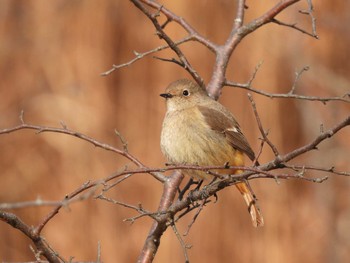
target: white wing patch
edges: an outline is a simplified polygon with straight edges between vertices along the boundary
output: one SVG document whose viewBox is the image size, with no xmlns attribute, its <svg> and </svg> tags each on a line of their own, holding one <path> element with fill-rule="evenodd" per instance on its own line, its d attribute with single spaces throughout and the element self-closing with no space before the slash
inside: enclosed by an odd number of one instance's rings
<svg viewBox="0 0 350 263">
<path fill-rule="evenodd" d="M 231 131 L 232 131 L 236 133 L 237 133 L 241 132 L 235 127 L 233 127 L 226 130 Z"/>
</svg>

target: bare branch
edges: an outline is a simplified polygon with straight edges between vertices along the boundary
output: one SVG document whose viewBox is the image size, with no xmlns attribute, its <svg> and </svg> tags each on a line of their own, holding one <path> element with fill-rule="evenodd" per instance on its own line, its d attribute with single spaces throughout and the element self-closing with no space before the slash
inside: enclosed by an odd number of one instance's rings
<svg viewBox="0 0 350 263">
<path fill-rule="evenodd" d="M 140 214 L 136 217 L 126 219 L 123 221 L 131 221 L 132 223 L 137 219 L 146 216 L 148 216 L 155 220 L 159 220 L 156 218 L 162 213 L 157 212 L 153 213 L 148 211 L 143 208 L 141 204 L 138 204 L 138 206 L 131 205 L 124 202 L 121 202 L 114 199 L 110 198 L 107 197 L 102 194 L 98 194 L 100 195 L 96 196 L 96 199 L 99 199 L 115 204 L 128 208 L 134 210 Z"/>
<path fill-rule="evenodd" d="M 142 5 L 140 1 L 136 0 L 131 0 L 132 3 L 150 19 L 156 29 L 156 33 L 160 38 L 165 40 L 168 45 L 177 55 L 182 64 L 182 67 L 188 71 L 189 73 L 196 81 L 202 87 L 204 82 L 202 78 L 197 72 L 191 65 L 181 50 L 175 43 L 165 32 L 163 28 L 159 23 L 157 19 L 157 17 L 159 13 L 163 8 L 163 6 L 158 6 L 158 10 L 156 14 L 151 13 Z M 147 1 L 142 1 L 145 2 L 149 2 Z M 152 3 L 154 3 L 153 0 Z"/>
<path fill-rule="evenodd" d="M 295 171 L 304 170 L 312 170 L 324 172 L 338 175 L 345 176 L 350 176 L 350 172 L 340 171 L 335 170 L 335 167 L 326 168 L 322 167 L 313 166 L 309 165 L 303 165 L 289 164 L 285 164 L 285 168 L 289 168 Z"/>
<path fill-rule="evenodd" d="M 313 7 L 312 0 L 307 0 L 308 5 L 308 9 L 306 10 L 299 10 L 300 13 L 303 14 L 309 15 L 311 19 L 312 29 L 312 36 L 317 39 L 319 39 L 319 37 L 316 31 L 316 19 L 313 14 L 314 9 Z"/>
<path fill-rule="evenodd" d="M 278 155 L 276 159 L 265 165 L 257 167 L 233 167 L 247 172 L 233 177 L 235 180 L 239 179 L 258 178 L 298 178 L 301 176 L 289 175 L 279 175 L 271 174 L 267 171 L 279 168 L 285 168 L 284 162 L 285 163 L 304 153 L 316 148 L 318 144 L 319 144 L 326 139 L 331 137 L 344 127 L 350 125 L 350 116 L 330 130 L 329 130 L 322 133 L 311 142 L 308 144 L 282 156 Z M 65 203 L 82 192 L 107 182 L 123 175 L 139 173 L 149 173 L 160 172 L 168 170 L 189 169 L 200 169 L 204 170 L 219 169 L 221 167 L 176 166 L 174 167 L 168 167 L 160 169 L 150 168 L 143 168 L 119 172 L 110 176 L 105 179 L 92 182 L 89 181 L 73 192 L 65 197 L 63 201 L 36 227 L 35 231 L 39 234 L 48 221 L 54 216 Z M 164 181 L 165 192 L 160 205 L 159 211 L 165 211 L 171 203 L 175 195 L 175 191 L 172 189 L 176 189 L 182 179 L 181 175 L 175 173 L 176 176 L 171 176 L 168 180 Z M 49 131 L 65 133 L 70 130 L 65 129 L 51 128 L 23 124 L 11 129 L 4 129 L 0 131 L 0 133 L 6 133 L 18 130 L 22 128 L 29 128 L 38 130 L 42 132 L 45 131 Z M 77 135 L 77 132 L 67 134 Z M 78 138 L 86 138 L 83 136 L 79 135 Z M 227 167 L 223 165 L 222 169 L 227 169 Z M 259 175 L 252 177 L 253 174 L 259 174 Z"/>
<path fill-rule="evenodd" d="M 15 228 L 22 232 L 25 235 L 32 240 L 37 249 L 38 249 L 43 256 L 45 256 L 48 261 L 54 263 L 61 263 L 61 261 L 58 256 L 58 253 L 54 251 L 47 245 L 42 236 L 41 236 L 31 227 L 26 224 L 17 216 L 15 214 L 2 211 L 0 211 L 0 219 Z"/>
<path fill-rule="evenodd" d="M 286 93 L 272 93 L 266 92 L 262 90 L 254 88 L 247 84 L 243 84 L 230 81 L 225 81 L 225 85 L 228 86 L 244 89 L 270 98 L 291 99 L 305 100 L 312 101 L 318 101 L 323 103 L 324 104 L 331 101 L 339 101 L 343 102 L 350 103 L 350 92 L 347 93 L 341 96 L 335 97 L 323 97 L 311 96 L 301 95 Z"/>
<path fill-rule="evenodd" d="M 287 93 L 290 94 L 294 94 L 296 88 L 297 82 L 298 82 L 300 78 L 303 73 L 304 72 L 309 70 L 309 66 L 305 66 L 299 71 L 295 72 L 295 77 L 291 90 Z"/>
<path fill-rule="evenodd" d="M 183 251 L 185 258 L 185 262 L 188 263 L 189 263 L 189 259 L 187 251 L 190 246 L 186 245 L 178 231 L 176 227 L 175 222 L 173 222 L 172 221 L 171 226 L 176 236 L 179 241 Z"/>
<path fill-rule="evenodd" d="M 219 99 L 218 98 L 221 93 L 221 90 L 225 83 L 225 78 L 227 66 L 233 52 L 237 46 L 241 41 L 244 37 L 253 32 L 262 26 L 272 21 L 272 19 L 282 11 L 291 5 L 299 1 L 299 0 L 288 0 L 284 1 L 281 1 L 263 15 L 247 24 L 239 27 L 234 27 L 226 41 L 224 46 L 220 46 L 216 48 L 216 62 L 214 66 L 211 79 L 207 86 L 207 90 L 209 95 L 215 99 Z M 238 7 L 238 12 L 239 16 L 243 17 L 242 1 Z"/>
<path fill-rule="evenodd" d="M 323 141 L 333 136 L 339 131 L 345 127 L 350 125 L 350 116 L 343 121 L 331 129 L 322 133 L 310 143 L 291 152 L 285 155 L 278 155 L 275 159 L 264 165 L 257 167 L 228 167 L 224 165 L 220 167 L 216 166 L 200 167 L 195 165 L 189 166 L 177 166 L 162 168 L 142 168 L 131 170 L 125 170 L 112 175 L 102 180 L 92 182 L 88 181 L 70 194 L 65 197 L 63 201 L 43 219 L 41 223 L 34 228 L 30 228 L 22 222 L 18 223 L 17 217 L 14 217 L 16 228 L 18 228 L 29 237 L 39 237 L 41 232 L 44 227 L 58 212 L 65 203 L 86 190 L 100 185 L 104 185 L 109 181 L 124 175 L 139 173 L 143 173 L 162 172 L 168 170 L 177 170 L 194 169 L 207 171 L 221 169 L 238 169 L 246 172 L 228 177 L 222 180 L 218 180 L 200 190 L 192 191 L 190 196 L 182 200 L 177 200 L 174 204 L 173 202 L 177 189 L 183 177 L 180 173 L 175 173 L 164 182 L 164 189 L 162 198 L 157 213 L 151 213 L 141 208 L 118 202 L 118 204 L 136 210 L 143 216 L 149 216 L 155 220 L 140 257 L 140 262 L 147 262 L 154 257 L 159 245 L 160 238 L 163 233 L 168 227 L 169 217 L 186 208 L 186 213 L 192 210 L 187 207 L 197 200 L 205 200 L 210 196 L 214 195 L 217 191 L 236 183 L 240 180 L 262 178 L 285 179 L 292 178 L 305 180 L 313 182 L 320 183 L 327 179 L 327 177 L 319 178 L 309 178 L 305 177 L 305 173 L 308 169 L 312 171 L 312 167 L 305 166 L 296 174 L 274 174 L 269 171 L 282 168 L 287 168 L 286 163 L 296 157 L 315 148 L 319 144 Z M 7 222 L 12 225 L 10 218 L 13 218 L 11 214 L 3 212 L 2 215 L 3 221 Z M 319 170 L 332 173 L 334 169 L 329 169 L 316 168 Z M 43 246 L 42 239 L 38 246 Z M 46 130 L 39 126 L 41 132 Z M 348 171 L 343 173 L 343 175 L 349 175 Z M 52 251 L 46 247 L 48 254 Z"/>
<path fill-rule="evenodd" d="M 127 141 L 115 130 L 123 146 L 122 150 L 101 142 L 81 133 L 68 129 L 66 124 L 61 122 L 62 128 L 48 127 L 28 124 L 24 123 L 23 110 L 20 115 L 20 125 L 7 129 L 0 130 L 0 134 L 10 133 L 25 129 L 34 130 L 38 133 L 49 132 L 60 133 L 75 137 L 90 143 L 95 146 L 121 155 L 137 166 L 134 170 L 125 167 L 122 171 L 118 171 L 101 180 L 89 181 L 64 197 L 62 201 L 56 202 L 39 200 L 14 204 L 0 204 L 0 208 L 5 209 L 11 205 L 15 208 L 30 206 L 54 205 L 54 209 L 34 227 L 30 227 L 13 214 L 0 211 L 0 219 L 21 231 L 33 241 L 38 252 L 33 249 L 39 261 L 42 254 L 51 262 L 59 262 L 64 261 L 45 241 L 41 235 L 43 229 L 61 208 L 72 202 L 81 200 L 95 192 L 97 187 L 102 187 L 101 192 L 96 198 L 136 211 L 138 215 L 124 220 L 132 222 L 146 215 L 154 220 L 137 262 L 152 262 L 159 247 L 161 236 L 171 226 L 178 239 L 184 252 L 186 262 L 189 262 L 187 251 L 188 247 L 177 230 L 175 223 L 185 215 L 197 209 L 185 235 L 187 235 L 191 227 L 206 204 L 212 201 L 209 197 L 214 196 L 222 189 L 242 181 L 263 178 L 304 180 L 316 183 L 321 183 L 326 180 L 328 176 L 312 178 L 306 174 L 310 171 L 317 171 L 346 176 L 350 176 L 350 172 L 344 171 L 336 171 L 334 167 L 318 167 L 311 165 L 292 165 L 287 163 L 305 153 L 313 150 L 326 139 L 330 138 L 343 128 L 350 125 L 350 116 L 329 130 L 324 131 L 309 143 L 286 154 L 280 154 L 277 148 L 268 138 L 268 133 L 264 129 L 253 98 L 248 94 L 262 138 L 258 159 L 266 142 L 275 154 L 274 159 L 263 165 L 253 162 L 258 166 L 250 167 L 229 166 L 225 163 L 221 166 L 176 165 L 163 168 L 151 168 L 144 166 L 141 162 L 128 152 Z M 210 96 L 217 99 L 223 86 L 232 86 L 245 89 L 270 98 L 290 98 L 324 102 L 337 101 L 350 102 L 350 92 L 341 97 L 333 97 L 325 98 L 295 94 L 297 84 L 302 74 L 309 67 L 305 67 L 297 73 L 293 84 L 288 94 L 274 94 L 255 89 L 251 86 L 262 63 L 257 66 L 248 82 L 244 84 L 236 83 L 226 80 L 226 69 L 234 50 L 244 37 L 266 24 L 273 23 L 291 28 L 318 39 L 311 0 L 307 0 L 309 9 L 298 11 L 310 16 L 312 21 L 312 34 L 294 24 L 288 24 L 274 18 L 281 12 L 300 0 L 284 0 L 279 2 L 260 17 L 244 25 L 245 0 L 237 0 L 236 16 L 232 22 L 232 28 L 226 40 L 224 45 L 217 45 L 201 35 L 186 21 L 155 1 L 149 0 L 130 0 L 153 24 L 159 37 L 165 40 L 167 44 L 142 53 L 134 52 L 135 56 L 131 61 L 118 65 L 113 65 L 113 68 L 101 74 L 105 76 L 117 69 L 128 66 L 148 55 L 170 48 L 178 57 L 170 59 L 154 57 L 161 60 L 174 63 L 183 67 L 196 80 L 199 85 L 204 86 L 203 79 L 192 66 L 180 48 L 181 44 L 190 41 L 198 41 L 216 55 L 216 60 L 207 90 Z M 136 173 L 148 173 L 163 184 L 163 193 L 156 212 L 151 212 L 144 209 L 141 204 L 133 205 L 106 197 L 104 193 L 118 185 Z M 179 194 L 179 198 L 175 200 L 176 195 L 183 177 L 180 171 L 185 170 L 200 170 L 212 175 L 217 179 L 207 185 L 190 190 L 190 185 Z M 170 22 L 175 22 L 187 31 L 188 36 L 175 43 L 165 31 Z M 229 175 L 217 174 L 217 170 L 227 171 L 227 169 L 238 169 L 245 172 L 239 174 Z M 98 242 L 97 262 L 101 262 L 101 248 Z M 172 170 L 176 171 L 168 178 L 161 173 Z M 166 22 L 160 22 L 159 16 L 165 16 Z"/>
<path fill-rule="evenodd" d="M 261 134 L 263 138 L 263 142 L 264 141 L 269 145 L 273 152 L 275 156 L 275 157 L 279 156 L 279 152 L 276 147 L 269 139 L 267 136 L 267 133 L 263 128 L 258 112 L 256 108 L 256 105 L 251 95 L 251 94 L 248 93 L 248 97 L 251 103 L 256 120 Z"/>
<path fill-rule="evenodd" d="M 140 255 L 138 259 L 138 263 L 152 262 L 157 251 L 160 243 L 160 239 L 162 235 L 167 228 L 166 224 L 167 218 L 162 219 L 164 220 L 159 220 L 158 222 L 154 222 L 146 239 L 144 246 Z M 158 211 L 162 212 L 168 210 L 172 203 L 174 199 L 176 194 L 176 190 L 179 186 L 184 176 L 179 172 L 175 172 L 170 176 L 168 180 L 164 183 L 163 192 L 158 209 Z"/>
<path fill-rule="evenodd" d="M 306 152 L 316 149 L 319 144 L 325 140 L 330 138 L 332 137 L 339 131 L 345 127 L 350 125 L 350 116 L 348 116 L 348 117 L 338 124 L 336 125 L 331 129 L 322 133 L 318 136 L 311 142 L 281 157 L 284 163 L 285 163 Z"/>
<path fill-rule="evenodd" d="M 149 55 L 169 48 L 169 45 L 164 45 L 155 48 L 151 50 L 147 51 L 143 53 L 139 53 L 135 51 L 134 50 L 135 58 L 125 63 L 117 65 L 113 65 L 111 69 L 105 72 L 101 73 L 101 76 L 106 76 L 110 74 L 114 71 L 121 68 L 129 66 L 135 62 Z M 189 41 L 193 39 L 191 38 L 193 37 L 189 36 L 173 43 L 177 46 L 184 43 Z"/>
<path fill-rule="evenodd" d="M 283 156 L 279 156 L 274 160 L 267 164 L 257 167 L 234 167 L 234 168 L 247 171 L 247 172 L 237 175 L 232 176 L 230 180 L 222 180 L 221 183 L 214 182 L 214 187 L 211 187 L 208 193 L 208 188 L 203 189 L 200 195 L 191 196 L 191 202 L 194 200 L 201 200 L 206 196 L 212 195 L 224 187 L 228 186 L 240 179 L 269 178 L 280 178 L 284 179 L 291 178 L 296 178 L 316 182 L 322 182 L 326 178 L 312 179 L 304 177 L 304 173 L 295 175 L 281 174 L 272 174 L 266 171 L 285 167 L 284 163 L 308 151 L 313 149 L 324 140 L 331 137 L 337 132 L 346 126 L 350 125 L 350 117 L 349 117 L 333 128 L 321 134 L 313 141 L 307 145 L 297 149 Z M 182 179 L 181 175 L 176 173 L 164 183 L 165 191 L 160 204 L 158 212 L 163 212 L 167 211 L 171 214 L 175 213 L 178 209 L 182 209 L 189 205 L 189 200 L 187 199 L 177 202 L 175 206 L 170 207 L 175 195 L 175 191 L 172 189 L 176 189 Z M 163 215 L 163 219 L 158 217 L 145 244 L 141 259 L 145 259 L 154 254 L 158 247 L 159 238 L 166 229 L 166 215 Z M 180 169 L 198 169 L 207 170 L 221 168 L 219 167 L 178 166 L 174 167 L 168 167 L 161 169 L 138 169 L 131 171 L 125 171 L 108 177 L 102 182 L 106 182 L 124 174 L 135 173 L 149 173 L 157 171 Z M 70 194 L 65 197 L 65 199 L 69 200 L 80 193 L 94 186 L 100 185 L 102 181 L 97 181 L 93 182 L 88 182 Z M 47 223 L 59 210 L 64 202 L 63 200 L 60 205 L 51 212 L 34 230 L 35 235 L 38 235 Z M 227 166 L 223 166 L 222 169 L 227 169 Z M 225 184 L 221 184 L 223 182 L 227 182 Z M 128 208 L 132 208 L 131 206 L 127 206 Z M 132 207 L 137 210 L 138 208 Z"/>
<path fill-rule="evenodd" d="M 50 201 L 42 200 L 39 196 L 36 200 L 32 201 L 17 202 L 11 203 L 0 203 L 0 210 L 19 209 L 29 207 L 33 207 L 54 206 L 59 206 L 68 207 L 68 205 L 74 202 L 77 202 L 85 200 L 89 198 L 93 195 L 94 191 L 91 191 L 86 193 L 75 198 L 73 198 L 69 200 L 64 199 L 63 201 Z"/>
<path fill-rule="evenodd" d="M 195 222 L 198 217 L 200 213 L 203 209 L 205 204 L 208 202 L 206 198 L 205 200 L 202 201 L 200 206 L 198 207 L 197 211 L 194 216 L 192 220 L 189 224 L 185 233 L 184 232 L 184 236 L 187 236 L 188 235 L 191 228 Z"/>
<path fill-rule="evenodd" d="M 253 73 L 252 73 L 250 78 L 246 84 L 246 85 L 250 87 L 255 79 L 258 72 L 263 63 L 263 61 L 260 61 L 255 67 Z"/>
<path fill-rule="evenodd" d="M 101 245 L 100 241 L 98 241 L 97 250 L 97 259 L 96 263 L 101 263 L 102 262 L 101 259 Z"/>
<path fill-rule="evenodd" d="M 233 29 L 231 33 L 233 34 L 243 25 L 244 19 L 245 1 L 246 0 L 239 0 L 238 3 L 237 12 L 234 20 L 234 24 Z"/>
<path fill-rule="evenodd" d="M 123 137 L 119 131 L 115 130 L 115 133 L 119 138 L 122 143 L 124 152 L 128 152 L 128 144 L 127 140 Z"/>
<path fill-rule="evenodd" d="M 310 68 L 309 66 L 305 66 L 299 71 L 295 73 L 295 78 L 291 90 L 287 93 L 283 94 L 269 93 L 264 91 L 260 89 L 256 89 L 251 86 L 263 62 L 259 62 L 255 68 L 249 80 L 245 83 L 238 83 L 226 80 L 224 84 L 225 86 L 229 86 L 244 89 L 255 93 L 261 95 L 271 98 L 297 99 L 303 100 L 316 101 L 323 102 L 321 103 L 325 104 L 330 101 L 340 101 L 350 103 L 350 92 L 338 97 L 321 97 L 311 96 L 299 95 L 294 93 L 296 88 L 297 83 L 304 72 L 309 70 Z"/>
<path fill-rule="evenodd" d="M 185 19 L 176 15 L 176 14 L 172 12 L 162 5 L 156 2 L 157 1 L 147 0 L 141 0 L 138 2 L 142 2 L 152 8 L 159 11 L 167 17 L 167 21 L 174 21 L 186 30 L 191 38 L 207 47 L 209 50 L 215 53 L 218 47 L 218 46 L 200 34 L 188 23 L 187 23 Z"/>
<path fill-rule="evenodd" d="M 102 190 L 103 192 L 107 192 L 110 189 L 121 183 L 133 175 L 133 173 L 128 173 L 121 178 L 113 183 L 108 185 L 105 182 L 104 184 L 104 188 Z M 123 171 L 127 171 L 126 169 Z"/>
<path fill-rule="evenodd" d="M 25 129 L 35 130 L 39 133 L 47 132 L 60 133 L 76 137 L 92 144 L 96 147 L 119 154 L 123 156 L 135 164 L 139 167 L 145 167 L 138 159 L 126 151 L 125 150 L 125 145 L 123 151 L 110 145 L 105 143 L 100 142 L 93 138 L 79 132 L 65 128 L 50 127 L 23 123 L 19 125 L 11 128 L 0 129 L 0 134 L 6 134 Z M 154 173 L 156 174 L 152 174 L 158 181 L 163 182 L 166 180 L 166 177 L 158 173 Z"/>
<path fill-rule="evenodd" d="M 275 19 L 274 18 L 271 22 L 276 24 L 282 26 L 288 27 L 296 30 L 302 33 L 312 37 L 316 39 L 319 39 L 319 37 L 313 33 L 308 32 L 305 30 L 297 26 L 296 23 L 291 23 L 293 24 L 283 22 L 279 20 Z"/>
<path fill-rule="evenodd" d="M 153 58 L 163 61 L 173 63 L 178 65 L 184 68 L 184 64 L 174 58 L 169 59 L 165 58 L 162 58 L 157 56 L 153 56 Z"/>
</svg>

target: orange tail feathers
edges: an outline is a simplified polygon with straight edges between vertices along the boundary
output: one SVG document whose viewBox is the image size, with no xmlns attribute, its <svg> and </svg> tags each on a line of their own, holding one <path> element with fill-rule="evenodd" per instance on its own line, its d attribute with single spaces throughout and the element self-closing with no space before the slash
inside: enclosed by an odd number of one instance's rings
<svg viewBox="0 0 350 263">
<path fill-rule="evenodd" d="M 248 207 L 248 210 L 251 216 L 252 222 L 254 227 L 264 226 L 264 220 L 257 203 L 255 202 L 257 201 L 255 196 L 252 192 L 248 184 L 248 182 L 243 182 L 241 183 L 237 183 L 236 186 L 242 195 Z"/>
</svg>

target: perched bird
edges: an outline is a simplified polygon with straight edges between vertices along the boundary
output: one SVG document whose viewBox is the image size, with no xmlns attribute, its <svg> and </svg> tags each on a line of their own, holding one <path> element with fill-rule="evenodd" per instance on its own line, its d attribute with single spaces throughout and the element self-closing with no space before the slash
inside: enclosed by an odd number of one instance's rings
<svg viewBox="0 0 350 263">
<path fill-rule="evenodd" d="M 161 136 L 161 149 L 168 162 L 172 164 L 177 165 L 222 166 L 227 163 L 231 166 L 244 166 L 244 153 L 253 161 L 255 160 L 255 155 L 247 140 L 241 131 L 238 123 L 231 113 L 223 105 L 209 97 L 205 90 L 192 81 L 185 79 L 181 79 L 170 84 L 160 96 L 166 99 L 167 111 L 163 122 Z M 256 199 L 247 181 L 237 183 L 236 186 L 242 195 L 248 207 L 254 227 L 263 226 L 264 221 L 259 208 L 256 203 Z M 213 176 L 203 171 L 193 170 L 184 170 L 182 172 L 196 179 L 209 180 L 213 179 Z M 215 171 L 222 174 L 236 174 L 242 171 L 229 168 Z"/>
</svg>

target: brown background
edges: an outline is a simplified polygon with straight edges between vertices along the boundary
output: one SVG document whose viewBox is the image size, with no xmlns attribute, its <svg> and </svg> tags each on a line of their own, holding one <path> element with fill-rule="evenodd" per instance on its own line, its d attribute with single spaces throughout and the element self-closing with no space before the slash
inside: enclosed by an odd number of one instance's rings
<svg viewBox="0 0 350 263">
<path fill-rule="evenodd" d="M 151 23 L 128 1 L 114 0 L 95 1 L 59 0 L 54 1 L 38 0 L 12 1 L 0 0 L 0 128 L 10 127 L 19 123 L 19 113 L 24 110 L 25 122 L 58 127 L 61 120 L 69 127 L 107 143 L 122 147 L 114 132 L 116 128 L 128 140 L 130 152 L 148 166 L 161 168 L 165 161 L 160 152 L 159 141 L 161 123 L 165 110 L 164 101 L 158 96 L 169 82 L 182 77 L 189 77 L 185 71 L 173 64 L 162 62 L 148 57 L 107 77 L 98 75 L 113 65 L 133 59 L 133 50 L 143 52 L 164 43 L 155 36 Z M 252 183 L 265 216 L 266 226 L 260 229 L 253 228 L 240 195 L 235 189 L 227 189 L 219 193 L 219 202 L 206 207 L 191 230 L 186 242 L 193 245 L 189 252 L 191 262 L 310 262 L 350 262 L 350 178 L 332 175 L 323 185 L 291 180 L 277 183 L 273 180 L 257 180 Z M 293 82 L 295 71 L 307 65 L 312 68 L 302 76 L 297 88 L 298 93 L 320 96 L 339 96 L 349 91 L 350 1 L 315 1 L 319 41 L 290 29 L 274 25 L 265 26 L 243 41 L 233 55 L 228 72 L 228 79 L 241 82 L 247 81 L 258 62 L 264 62 L 254 83 L 255 87 L 271 92 L 287 93 Z M 94 147 L 75 138 L 58 134 L 36 134 L 32 131 L 21 131 L 0 137 L 0 202 L 16 202 L 41 198 L 45 200 L 59 200 L 88 180 L 102 178 L 130 164 L 119 156 Z M 62 210 L 44 229 L 44 234 L 49 242 L 64 258 L 85 261 L 95 260 L 98 240 L 102 247 L 103 262 L 135 262 L 151 223 L 150 219 L 141 219 L 131 225 L 122 219 L 135 215 L 134 211 L 98 200 L 90 199 Z M 350 110 L 348 104 L 331 102 L 326 106 L 321 103 L 267 98 L 254 95 L 265 128 L 270 130 L 270 138 L 283 154 L 308 142 L 319 133 L 321 123 L 327 129 L 347 116 Z M 235 1 L 163 1 L 166 6 L 183 17 L 207 37 L 220 43 L 224 42 L 234 18 Z M 148 175 L 137 175 L 108 193 L 110 197 L 135 205 L 141 203 L 145 208 L 153 211 L 157 208 L 162 186 Z M 328 166 L 334 165 L 340 170 L 350 170 L 349 160 L 350 132 L 348 128 L 320 146 L 320 150 L 309 153 L 294 162 Z M 220 101 L 234 112 L 254 149 L 259 147 L 259 132 L 245 91 L 226 87 Z M 34 260 L 29 247 L 30 242 L 21 234 L 4 223 L 0 223 L 0 261 L 25 261 Z M 208 82 L 215 57 L 197 44 L 186 44 L 183 48 L 190 61 Z M 169 230 L 164 235 L 155 262 L 183 262 L 184 258 L 179 244 L 173 232 Z M 297 13 L 297 9 L 307 8 L 305 0 L 278 17 L 284 21 L 292 22 L 309 29 L 310 19 Z M 29 208 L 13 211 L 29 224 L 36 224 L 51 208 Z M 275 1 L 249 1 L 246 19 L 251 21 L 273 5 Z M 178 40 L 185 32 L 170 24 L 171 35 Z M 184 233 L 191 219 L 189 215 L 178 225 L 180 232 Z M 271 160 L 272 152 L 266 148 L 260 162 Z M 161 57 L 173 57 L 172 52 L 161 52 Z M 324 176 L 319 173 L 307 173 L 311 176 Z"/>
</svg>

